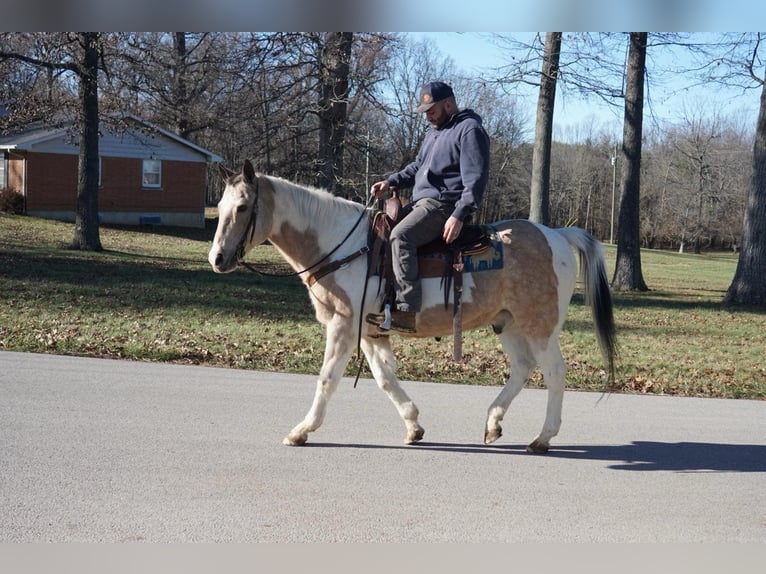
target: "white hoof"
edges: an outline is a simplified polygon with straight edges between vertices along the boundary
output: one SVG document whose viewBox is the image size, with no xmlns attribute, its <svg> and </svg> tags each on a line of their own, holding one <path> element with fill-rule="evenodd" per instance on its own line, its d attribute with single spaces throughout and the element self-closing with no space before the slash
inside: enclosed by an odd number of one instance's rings
<svg viewBox="0 0 766 574">
<path fill-rule="evenodd" d="M 284 445 L 291 446 L 303 446 L 307 441 L 307 435 L 288 435 L 282 441 Z"/>
</svg>

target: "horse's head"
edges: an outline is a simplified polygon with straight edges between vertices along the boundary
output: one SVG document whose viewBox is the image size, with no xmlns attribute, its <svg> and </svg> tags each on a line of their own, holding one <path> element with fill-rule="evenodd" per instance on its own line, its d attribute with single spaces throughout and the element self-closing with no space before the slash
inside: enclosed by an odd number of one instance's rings
<svg viewBox="0 0 766 574">
<path fill-rule="evenodd" d="M 225 188 L 218 206 L 219 221 L 208 259 L 215 272 L 220 273 L 230 272 L 237 268 L 239 262 L 251 247 L 259 244 L 267 238 L 271 228 L 271 209 L 268 209 L 268 200 L 264 195 L 262 187 L 250 161 L 246 159 L 240 173 L 234 173 L 219 164 L 219 171 L 225 182 Z"/>
</svg>

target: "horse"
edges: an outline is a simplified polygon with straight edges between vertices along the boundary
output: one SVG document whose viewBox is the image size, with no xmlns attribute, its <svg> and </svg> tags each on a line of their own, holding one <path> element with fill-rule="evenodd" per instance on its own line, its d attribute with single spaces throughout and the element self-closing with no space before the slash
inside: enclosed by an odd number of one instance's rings
<svg viewBox="0 0 766 574">
<path fill-rule="evenodd" d="M 361 349 L 377 384 L 395 406 L 405 426 L 405 445 L 422 440 L 425 431 L 418 421 L 419 411 L 396 377 L 397 364 L 389 336 L 382 336 L 377 328 L 363 322 L 361 318 L 382 308 L 381 274 L 368 274 L 368 258 L 362 256 L 366 251 L 370 222 L 368 206 L 335 196 L 325 190 L 297 184 L 276 176 L 257 173 L 247 159 L 238 174 L 218 164 L 225 188 L 218 206 L 219 220 L 208 258 L 214 272 L 229 273 L 240 267 L 247 252 L 267 239 L 301 278 L 309 293 L 317 319 L 326 329 L 324 357 L 310 410 L 284 438 L 283 444 L 295 446 L 306 444 L 309 434 L 322 426 L 328 405 L 355 350 Z M 617 349 L 611 292 L 606 277 L 602 244 L 585 230 L 577 227 L 551 228 L 522 219 L 493 223 L 502 239 L 503 268 L 463 274 L 462 319 L 465 330 L 491 325 L 508 357 L 511 372 L 499 394 L 488 408 L 483 440 L 488 445 L 502 436 L 501 420 L 536 366 L 540 367 L 547 390 L 547 405 L 543 427 L 526 449 L 530 453 L 548 453 L 551 439 L 560 431 L 566 367 L 558 342 L 578 277 L 578 261 L 584 285 L 585 302 L 589 306 L 609 378 L 613 381 Z M 422 309 L 416 316 L 416 333 L 396 333 L 402 337 L 438 337 L 452 334 L 453 312 L 446 307 L 439 278 L 423 279 Z"/>
</svg>

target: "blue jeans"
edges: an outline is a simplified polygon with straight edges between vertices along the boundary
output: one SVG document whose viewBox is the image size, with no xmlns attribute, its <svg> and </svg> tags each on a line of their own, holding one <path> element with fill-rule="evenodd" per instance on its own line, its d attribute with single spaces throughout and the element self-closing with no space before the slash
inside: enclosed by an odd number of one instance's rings
<svg viewBox="0 0 766 574">
<path fill-rule="evenodd" d="M 404 217 L 394 228 L 391 233 L 392 262 L 395 279 L 396 305 L 399 311 L 420 311 L 422 300 L 417 254 L 417 249 L 442 236 L 445 223 L 454 211 L 454 205 L 429 198 L 425 198 L 404 207 Z"/>
</svg>

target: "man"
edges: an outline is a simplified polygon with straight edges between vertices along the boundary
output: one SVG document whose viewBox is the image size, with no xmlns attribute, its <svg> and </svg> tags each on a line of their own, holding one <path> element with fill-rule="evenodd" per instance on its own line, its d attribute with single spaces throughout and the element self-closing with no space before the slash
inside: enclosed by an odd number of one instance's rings
<svg viewBox="0 0 766 574">
<path fill-rule="evenodd" d="M 393 230 L 390 237 L 395 280 L 396 308 L 392 313 L 391 330 L 415 333 L 415 317 L 421 306 L 421 290 L 416 249 L 439 237 L 449 244 L 458 237 L 466 220 L 478 207 L 488 180 L 489 160 L 489 138 L 482 125 L 482 118 L 471 109 L 460 110 L 457 106 L 452 88 L 448 84 L 437 81 L 422 86 L 417 113 L 424 112 L 431 126 L 414 161 L 398 172 L 371 186 L 371 194 L 379 197 L 393 188 L 412 187 L 411 203 L 404 207 L 404 218 Z M 368 322 L 380 326 L 384 321 L 383 315 L 370 314 L 367 318 Z"/>
</svg>

